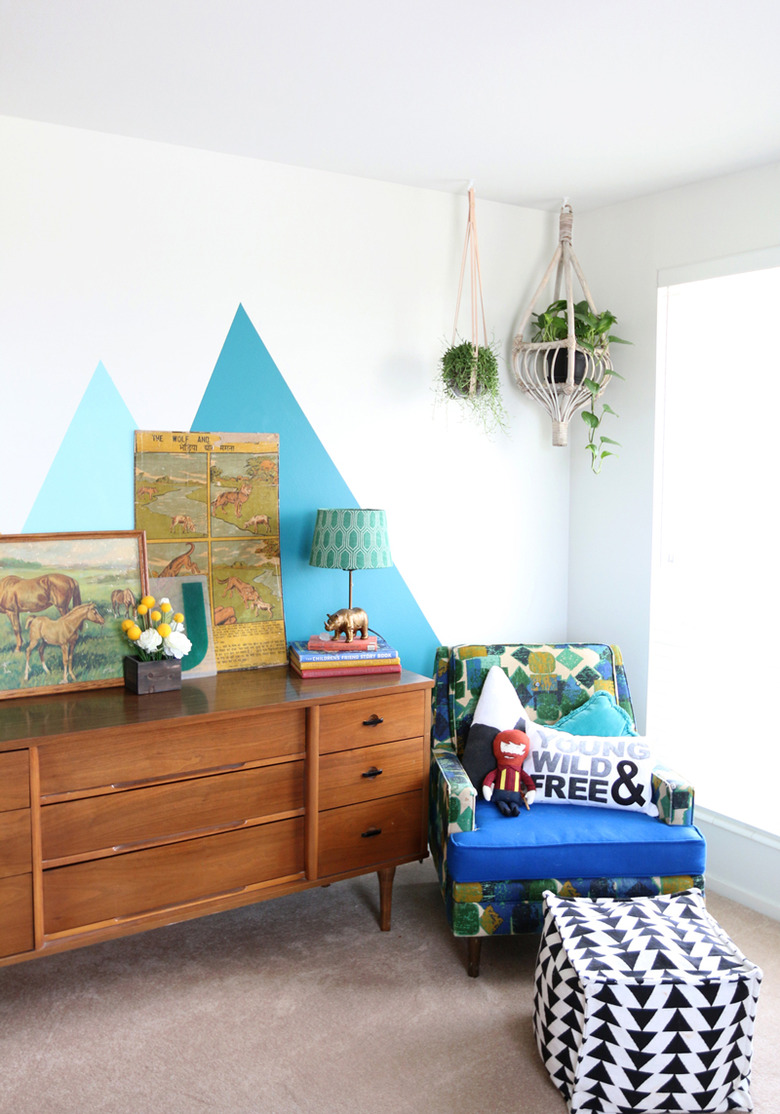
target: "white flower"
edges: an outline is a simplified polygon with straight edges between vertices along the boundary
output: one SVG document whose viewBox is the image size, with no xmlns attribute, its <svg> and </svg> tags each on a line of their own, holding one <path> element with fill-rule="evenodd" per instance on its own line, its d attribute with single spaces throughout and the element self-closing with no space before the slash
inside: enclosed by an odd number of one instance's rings
<svg viewBox="0 0 780 1114">
<path fill-rule="evenodd" d="M 180 659 L 190 651 L 192 644 L 188 637 L 181 630 L 172 630 L 171 634 L 163 640 L 163 650 L 166 656 Z"/>
<path fill-rule="evenodd" d="M 162 638 L 154 627 L 149 629 L 143 630 L 136 644 L 142 650 L 147 653 L 153 652 L 159 649 L 162 643 Z"/>
</svg>

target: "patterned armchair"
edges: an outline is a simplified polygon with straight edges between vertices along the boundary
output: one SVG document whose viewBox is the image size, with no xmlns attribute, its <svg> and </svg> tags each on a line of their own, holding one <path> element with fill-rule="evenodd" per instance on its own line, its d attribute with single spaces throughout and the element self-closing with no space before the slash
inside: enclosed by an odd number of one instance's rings
<svg viewBox="0 0 780 1114">
<path fill-rule="evenodd" d="M 542 894 L 546 889 L 564 898 L 577 896 L 625 898 L 675 892 L 693 887 L 704 890 L 705 841 L 693 824 L 693 787 L 669 770 L 658 766 L 652 769 L 652 797 L 658 816 L 637 812 L 628 815 L 597 805 L 538 803 L 518 817 L 495 819 L 497 812 L 470 781 L 461 762 L 469 728 L 489 668 L 498 665 L 508 676 L 528 716 L 538 724 L 551 726 L 599 692 L 607 691 L 634 722 L 631 697 L 619 648 L 602 644 L 442 646 L 437 649 L 434 674 L 429 844 L 439 877 L 448 920 L 454 936 L 468 938 L 468 975 L 478 976 L 482 941 L 486 936 L 540 932 L 543 919 Z"/>
</svg>

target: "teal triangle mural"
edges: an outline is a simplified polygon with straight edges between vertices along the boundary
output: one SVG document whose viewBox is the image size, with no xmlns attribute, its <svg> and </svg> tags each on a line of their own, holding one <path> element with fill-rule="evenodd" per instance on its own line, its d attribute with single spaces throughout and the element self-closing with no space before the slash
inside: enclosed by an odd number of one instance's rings
<svg viewBox="0 0 780 1114">
<path fill-rule="evenodd" d="M 322 631 L 326 613 L 348 605 L 348 573 L 314 568 L 308 564 L 317 508 L 359 506 L 284 380 L 242 305 L 237 311 L 192 426 L 192 432 L 278 432 L 280 439 L 280 541 L 287 640 L 306 638 Z M 370 625 L 398 650 L 405 668 L 430 676 L 438 640 L 396 567 L 353 574 L 354 604 L 368 611 Z M 392 552 L 392 521 L 390 525 L 390 543 Z"/>
<path fill-rule="evenodd" d="M 68 532 L 134 529 L 132 463 L 134 420 L 102 362 L 96 368 L 24 525 L 24 533 Z"/>
</svg>

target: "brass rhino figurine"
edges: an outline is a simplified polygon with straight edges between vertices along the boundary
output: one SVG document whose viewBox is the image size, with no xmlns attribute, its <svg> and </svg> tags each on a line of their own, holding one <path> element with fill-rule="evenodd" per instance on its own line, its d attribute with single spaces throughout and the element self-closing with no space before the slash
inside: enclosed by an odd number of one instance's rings
<svg viewBox="0 0 780 1114">
<path fill-rule="evenodd" d="M 334 639 L 338 639 L 341 633 L 345 634 L 347 643 L 352 642 L 356 634 L 365 639 L 368 633 L 368 617 L 364 610 L 357 608 L 340 609 L 340 610 L 328 616 L 325 623 L 325 630 L 335 632 Z"/>
</svg>

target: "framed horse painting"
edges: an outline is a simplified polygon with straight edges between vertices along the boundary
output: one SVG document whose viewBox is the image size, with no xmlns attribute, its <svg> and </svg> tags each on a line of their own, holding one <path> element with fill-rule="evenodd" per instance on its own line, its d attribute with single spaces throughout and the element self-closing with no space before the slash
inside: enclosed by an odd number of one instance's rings
<svg viewBox="0 0 780 1114">
<path fill-rule="evenodd" d="M 129 646 L 121 627 L 122 619 L 134 616 L 138 602 L 147 591 L 146 541 L 143 531 L 13 535 L 0 535 L 0 699 L 123 684 L 123 659 Z"/>
</svg>

